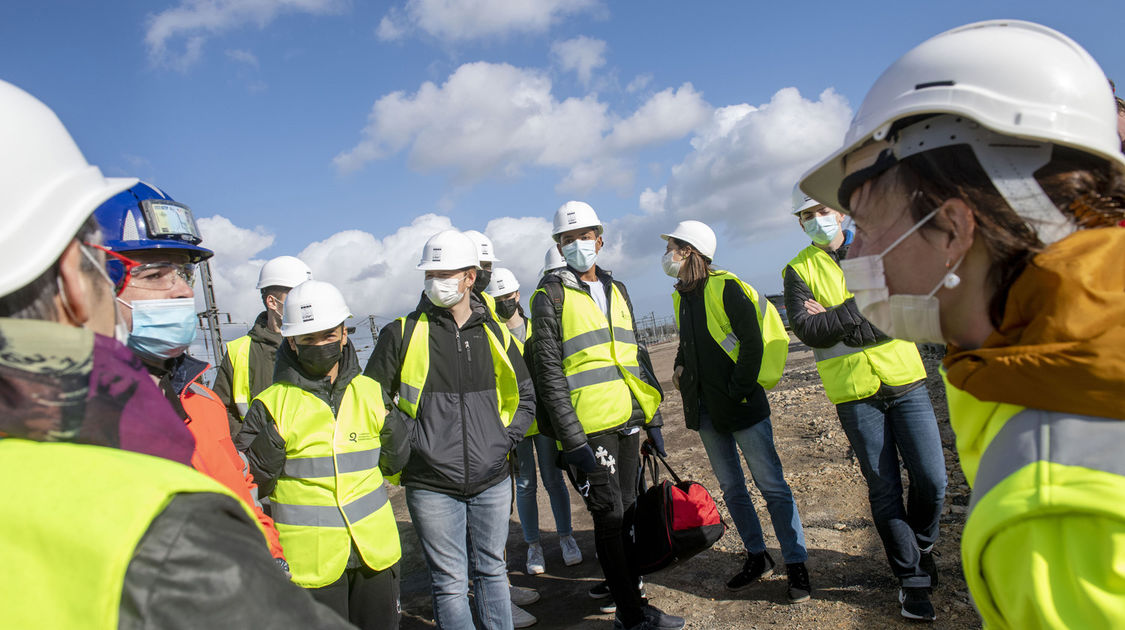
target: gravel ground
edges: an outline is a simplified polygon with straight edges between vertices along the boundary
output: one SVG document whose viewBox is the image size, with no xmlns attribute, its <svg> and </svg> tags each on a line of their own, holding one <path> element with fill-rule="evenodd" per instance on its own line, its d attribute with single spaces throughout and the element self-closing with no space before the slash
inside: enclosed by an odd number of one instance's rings
<svg viewBox="0 0 1125 630">
<path fill-rule="evenodd" d="M 865 484 L 830 402 L 824 395 L 809 348 L 793 340 L 784 378 L 769 394 L 776 445 L 802 518 L 809 555 L 808 566 L 814 591 L 812 601 L 796 605 L 787 604 L 784 571 L 736 594 L 725 591 L 724 582 L 740 568 L 744 556 L 740 539 L 732 525 L 698 435 L 684 426 L 681 399 L 670 384 L 676 344 L 670 343 L 650 348 L 656 371 L 668 396 L 662 407 L 669 461 L 681 476 L 703 483 L 714 494 L 729 530 L 714 547 L 679 566 L 648 576 L 647 593 L 653 603 L 667 612 L 686 617 L 690 629 L 817 628 L 851 628 L 870 630 L 917 625 L 900 617 L 897 590 L 870 515 Z M 585 592 L 601 578 L 594 556 L 592 522 L 578 497 L 571 492 L 574 533 L 587 559 L 577 566 L 564 568 L 545 490 L 539 489 L 540 518 L 548 573 L 531 577 L 524 573 L 525 548 L 516 515 L 511 518 L 508 549 L 511 583 L 538 589 L 543 599 L 525 608 L 540 619 L 535 628 L 544 630 L 568 628 L 609 630 L 613 616 L 602 614 Z M 936 371 L 941 352 L 924 351 L 930 393 L 941 430 L 949 479 L 936 558 L 941 580 L 932 597 L 939 617 L 933 628 L 980 628 L 980 620 L 971 606 L 961 571 L 959 544 L 970 493 L 956 457 L 941 380 Z M 434 628 L 427 575 L 400 488 L 393 488 L 391 495 L 404 547 L 402 591 L 403 630 Z M 766 547 L 780 564 L 780 550 L 761 496 L 751 483 L 750 492 L 766 535 Z"/>
</svg>

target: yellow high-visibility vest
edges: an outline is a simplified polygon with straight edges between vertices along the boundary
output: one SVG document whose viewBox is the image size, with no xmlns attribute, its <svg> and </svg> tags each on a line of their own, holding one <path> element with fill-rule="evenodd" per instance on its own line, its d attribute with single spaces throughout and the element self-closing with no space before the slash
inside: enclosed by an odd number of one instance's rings
<svg viewBox="0 0 1125 630">
<path fill-rule="evenodd" d="M 842 342 L 828 348 L 812 348 L 825 393 L 834 405 L 861 399 L 875 394 L 883 383 L 893 386 L 908 384 L 926 378 L 925 369 L 916 345 L 907 341 L 892 339 L 877 345 L 859 348 L 848 346 Z M 814 245 L 809 245 L 788 263 L 809 287 L 817 301 L 827 309 L 841 304 L 853 295 L 846 288 L 843 273 L 838 264 L 826 253 Z"/>
<path fill-rule="evenodd" d="M 289 383 L 276 383 L 256 397 L 270 413 L 285 444 L 287 462 L 271 496 L 272 512 L 295 584 L 313 589 L 331 584 L 344 573 L 353 543 L 366 566 L 379 571 L 393 565 L 402 556 L 397 527 L 379 466 L 380 434 L 386 413 L 379 384 L 371 378 L 357 374 L 347 386 L 336 416 L 328 404 L 310 392 Z"/>
<path fill-rule="evenodd" d="M 249 361 L 250 346 L 252 341 L 249 335 L 245 335 L 227 343 L 227 355 L 230 359 L 232 370 L 232 379 L 231 396 L 237 408 L 240 421 L 244 419 L 249 407 L 250 398 Z"/>
<path fill-rule="evenodd" d="M 1051 628 L 1125 628 L 1125 459 L 1125 420 L 1026 409 L 1012 404 L 982 401 L 946 382 L 951 422 L 958 433 L 959 450 L 964 439 L 972 443 L 966 474 L 974 490 L 961 544 L 963 571 L 974 602 L 987 628 L 994 629 Z"/>
<path fill-rule="evenodd" d="M 707 280 L 704 290 L 707 329 L 711 336 L 733 362 L 737 363 L 741 344 L 734 333 L 723 302 L 723 293 L 726 282 L 730 280 L 737 282 L 754 306 L 762 337 L 763 353 L 757 382 L 764 388 L 771 389 L 776 386 L 782 375 L 787 357 L 789 338 L 779 314 L 773 304 L 767 299 L 763 310 L 757 291 L 730 272 L 717 269 Z M 679 327 L 680 299 L 679 290 L 672 292 L 677 330 Z"/>
<path fill-rule="evenodd" d="M 624 425 L 632 415 L 632 401 L 635 397 L 644 413 L 646 423 L 651 421 L 662 399 L 660 392 L 642 379 L 633 322 L 627 303 L 614 283 L 607 309 L 608 316 L 603 313 L 588 293 L 564 285 L 561 325 L 563 371 L 568 383 L 572 405 L 585 432 L 589 435 Z M 544 288 L 539 288 L 535 293 L 544 293 L 544 299 L 551 299 Z M 594 284 L 593 290 L 601 290 L 601 282 Z"/>
<path fill-rule="evenodd" d="M 250 522 L 259 523 L 247 507 L 227 487 L 189 467 L 162 458 L 105 447 L 64 443 L 43 443 L 14 438 L 0 439 L 0 478 L 5 486 L 0 504 L 0 594 L 0 628 L 117 629 L 125 575 L 138 545 L 154 519 L 181 493 L 212 493 L 228 496 L 244 509 Z"/>
</svg>

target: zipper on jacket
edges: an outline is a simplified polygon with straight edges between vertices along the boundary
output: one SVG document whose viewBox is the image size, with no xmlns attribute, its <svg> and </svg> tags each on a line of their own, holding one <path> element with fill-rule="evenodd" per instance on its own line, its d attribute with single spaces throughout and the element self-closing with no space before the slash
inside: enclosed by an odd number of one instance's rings
<svg viewBox="0 0 1125 630">
<path fill-rule="evenodd" d="M 469 492 L 469 462 L 467 442 L 467 424 L 465 410 L 464 391 L 462 381 L 462 366 L 458 360 L 457 371 L 457 383 L 459 402 L 461 414 L 462 441 L 463 453 L 463 495 L 468 496 Z M 454 320 L 455 344 L 457 348 L 458 355 L 462 354 L 461 340 L 459 332 L 460 328 Z M 465 340 L 466 354 L 469 354 L 468 349 L 468 340 Z"/>
</svg>

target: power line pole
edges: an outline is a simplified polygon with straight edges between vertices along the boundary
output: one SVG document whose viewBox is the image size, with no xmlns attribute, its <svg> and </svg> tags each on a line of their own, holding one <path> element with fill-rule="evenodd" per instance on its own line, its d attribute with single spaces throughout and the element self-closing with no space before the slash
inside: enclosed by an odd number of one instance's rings
<svg viewBox="0 0 1125 630">
<path fill-rule="evenodd" d="M 378 332 L 376 324 L 374 315 L 368 315 L 372 338 L 373 342 L 373 346 L 377 340 L 378 336 Z"/>
<path fill-rule="evenodd" d="M 220 357 L 220 350 L 222 346 L 222 341 L 219 323 L 219 313 L 214 294 L 213 284 L 208 262 L 203 261 L 198 264 L 201 274 L 205 303 L 205 310 L 202 315 L 208 323 L 208 330 L 212 351 L 215 357 L 216 365 Z"/>
</svg>

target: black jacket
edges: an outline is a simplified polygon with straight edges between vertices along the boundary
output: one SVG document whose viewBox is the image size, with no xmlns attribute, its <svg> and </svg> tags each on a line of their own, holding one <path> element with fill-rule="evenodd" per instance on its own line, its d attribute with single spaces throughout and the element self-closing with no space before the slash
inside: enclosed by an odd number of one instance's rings
<svg viewBox="0 0 1125 630">
<path fill-rule="evenodd" d="M 888 341 L 889 337 L 861 315 L 853 297 L 849 298 L 839 305 L 832 307 L 822 304 L 827 309 L 825 313 L 809 314 L 804 305 L 807 299 L 817 299 L 808 285 L 792 267 L 787 265 L 784 271 L 784 291 L 787 314 L 793 333 L 806 345 L 813 348 L 827 348 L 841 342 L 850 347 L 868 347 Z M 882 398 L 895 398 L 921 385 L 925 379 L 899 386 L 882 385 L 878 394 Z M 824 251 L 837 263 L 846 258 L 850 242 L 850 233 L 848 239 L 837 251 Z"/>
<path fill-rule="evenodd" d="M 236 448 L 246 453 L 252 474 L 258 483 L 260 495 L 264 497 L 271 494 L 284 468 L 286 457 L 286 443 L 278 431 L 275 420 L 262 402 L 253 400 L 235 442 Z M 345 346 L 336 380 L 332 382 L 328 377 L 313 378 L 302 370 L 294 351 L 284 342 L 278 352 L 274 381 L 293 384 L 312 394 L 329 405 L 334 415 L 338 414 L 347 386 L 360 372 L 354 345 L 349 340 Z M 409 435 L 413 422 L 391 404 L 388 394 L 384 388 L 383 402 L 387 412 L 380 435 L 380 470 L 386 476 L 400 471 L 410 456 Z"/>
<path fill-rule="evenodd" d="M 249 351 L 249 395 L 251 400 L 258 394 L 273 384 L 276 355 L 283 338 L 280 334 L 271 330 L 267 323 L 267 314 L 264 310 L 257 317 L 253 326 L 247 334 L 251 340 Z M 228 421 L 232 437 L 240 431 L 242 420 L 239 415 L 238 409 L 233 399 L 233 366 L 228 353 L 220 363 L 212 389 L 227 407 Z"/>
<path fill-rule="evenodd" d="M 687 427 L 694 430 L 699 430 L 699 403 L 702 398 L 715 429 L 727 433 L 747 428 L 769 417 L 770 408 L 765 391 L 757 381 L 763 355 L 762 335 L 754 305 L 734 279 L 727 279 L 723 291 L 723 308 L 740 343 L 738 363 L 733 362 L 708 331 L 706 306 L 702 287 L 690 293 L 681 293 L 679 310 L 680 340 L 675 365 L 685 367 L 680 379 L 680 389 Z M 721 281 L 709 277 L 708 282 Z"/>
<path fill-rule="evenodd" d="M 505 428 L 500 422 L 495 379 L 490 346 L 484 326 L 491 326 L 498 339 L 503 333 L 476 294 L 471 294 L 471 316 L 459 329 L 448 308 L 435 307 L 424 294 L 417 308 L 408 318 L 417 320 L 418 314 L 425 313 L 429 324 L 429 371 L 420 398 L 411 439 L 411 456 L 400 479 L 403 485 L 461 497 L 473 496 L 497 484 L 508 476 L 508 454 L 523 437 L 534 418 L 535 408 L 534 388 L 516 343 L 510 343 L 508 357 L 515 369 L 520 395 L 519 406 L 509 426 Z M 387 392 L 398 392 L 405 350 L 400 322 L 394 321 L 381 331 L 374 351 L 364 373 L 379 382 Z"/>
<path fill-rule="evenodd" d="M 539 424 L 541 431 L 561 442 L 564 451 L 576 450 L 586 444 L 588 438 L 572 405 L 569 388 L 562 366 L 563 351 L 562 346 L 561 322 L 556 313 L 555 306 L 550 297 L 537 291 L 531 301 L 533 335 L 530 346 L 535 366 L 536 393 L 539 399 Z M 592 287 L 579 279 L 577 271 L 569 268 L 547 274 L 540 281 L 539 288 L 554 284 L 590 293 Z M 630 299 L 624 284 L 613 279 L 611 273 L 600 268 L 595 269 L 600 282 L 595 288 L 604 292 L 608 305 L 612 299 L 611 286 L 616 285 L 624 298 L 634 323 L 633 330 L 636 335 L 635 319 Z M 641 367 L 642 379 L 662 393 L 654 373 L 647 349 L 638 338 L 638 362 Z M 645 427 L 645 415 L 634 396 L 632 414 L 625 427 Z M 662 418 L 659 409 L 647 427 L 662 426 Z M 620 430 L 617 426 L 606 431 Z"/>
</svg>

